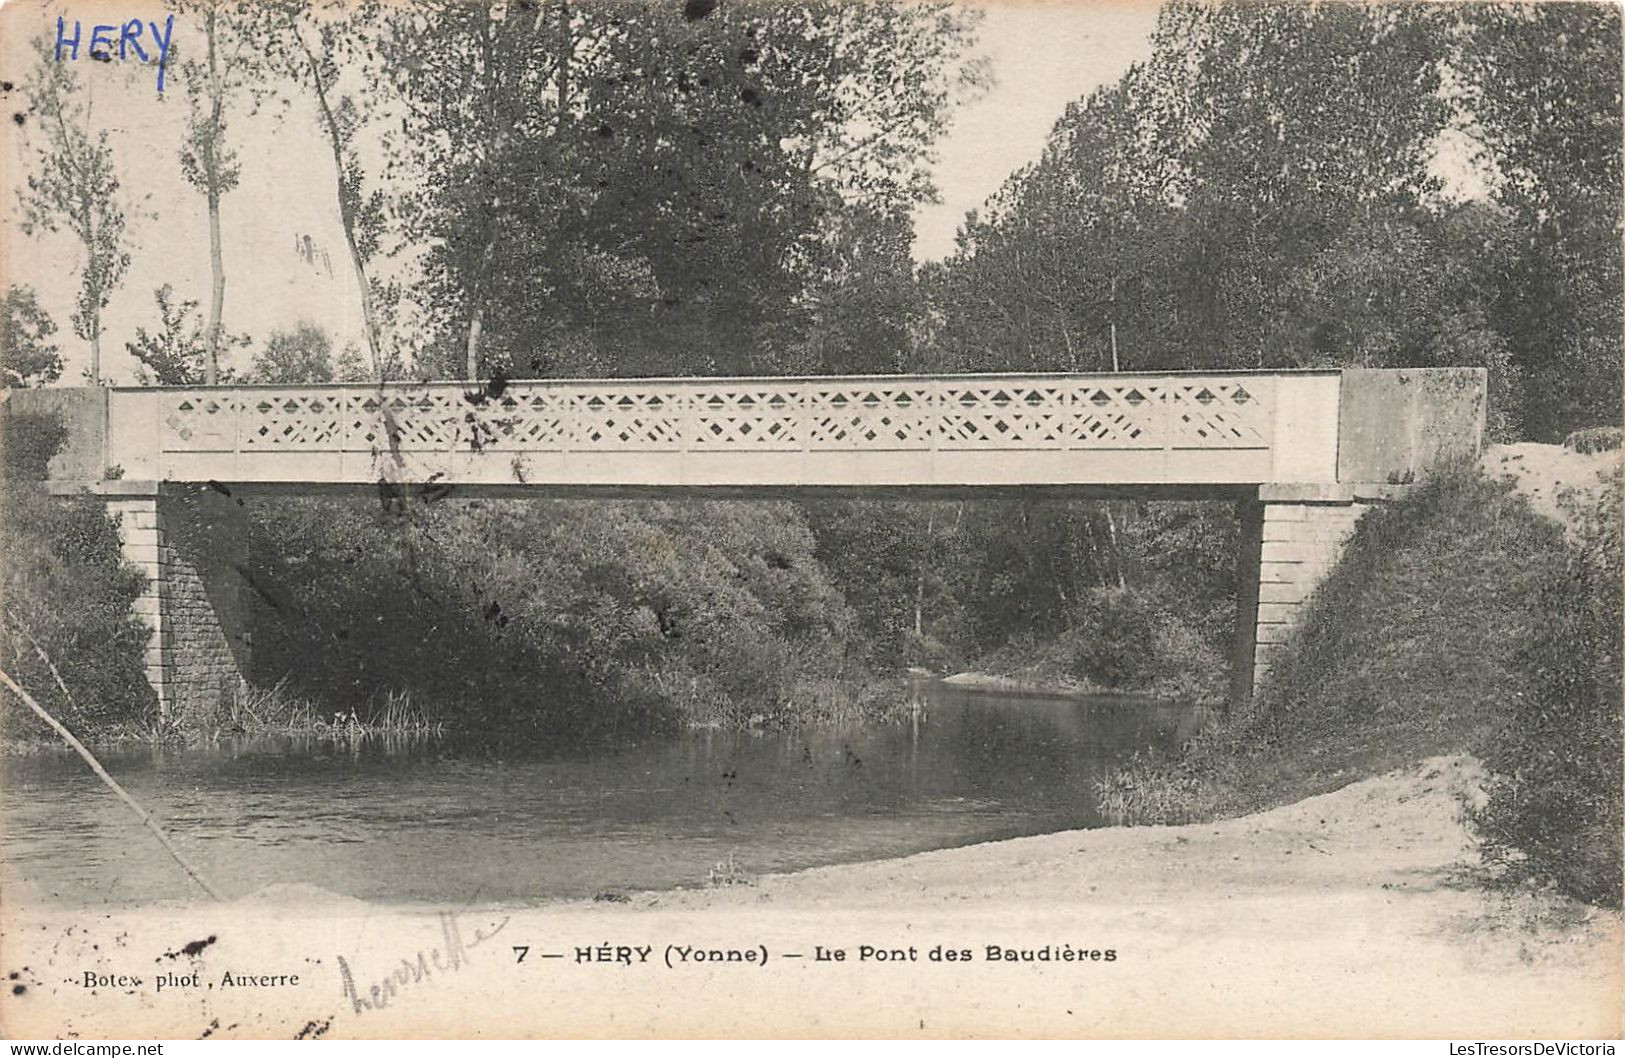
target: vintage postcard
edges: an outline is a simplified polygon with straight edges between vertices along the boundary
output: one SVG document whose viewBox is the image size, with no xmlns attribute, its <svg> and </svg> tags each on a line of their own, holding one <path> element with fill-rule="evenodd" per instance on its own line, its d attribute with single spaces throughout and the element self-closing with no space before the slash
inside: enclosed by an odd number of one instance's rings
<svg viewBox="0 0 1625 1058">
<path fill-rule="evenodd" d="M 1621 1033 L 1621 10 L 1615 4 L 932 0 L 12 0 L 0 7 L 3 138 L 0 535 L 0 1034 L 28 1040 L 681 1037 L 1613 1039 Z"/>
</svg>

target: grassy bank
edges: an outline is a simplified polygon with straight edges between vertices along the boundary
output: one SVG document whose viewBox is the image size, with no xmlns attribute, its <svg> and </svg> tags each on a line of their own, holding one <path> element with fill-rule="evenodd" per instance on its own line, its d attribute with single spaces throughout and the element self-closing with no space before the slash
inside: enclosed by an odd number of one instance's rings
<svg viewBox="0 0 1625 1058">
<path fill-rule="evenodd" d="M 1537 830 L 1596 827 L 1596 819 L 1618 818 L 1618 628 L 1589 636 L 1552 634 L 1576 626 L 1576 611 L 1597 609 L 1586 587 L 1604 580 L 1576 573 L 1597 566 L 1595 534 L 1575 533 L 1536 511 L 1510 483 L 1491 480 L 1472 465 L 1441 470 L 1405 498 L 1363 517 L 1340 563 L 1310 602 L 1301 625 L 1254 702 L 1198 735 L 1177 760 L 1140 760 L 1100 781 L 1099 792 L 1108 816 L 1127 823 L 1174 823 L 1230 817 L 1297 800 L 1434 755 L 1470 752 L 1516 775 L 1516 756 L 1533 759 L 1550 747 L 1585 731 L 1586 756 L 1564 750 L 1546 772 L 1553 792 L 1589 781 L 1591 809 L 1552 810 Z M 1617 477 L 1612 488 L 1584 498 L 1595 521 L 1606 525 L 1618 502 Z M 1542 729 L 1540 719 L 1565 709 L 1603 718 Z M 1522 850 L 1502 847 L 1501 866 L 1528 863 L 1530 838 L 1525 831 Z M 1588 897 L 1617 903 L 1617 884 L 1590 890 Z M 1618 871 L 1618 839 L 1597 852 Z M 1527 801 L 1533 792 L 1526 782 L 1516 792 Z M 1492 814 L 1499 779 L 1491 778 Z M 1617 532 L 1611 546 L 1617 571 Z"/>
<path fill-rule="evenodd" d="M 437 712 L 416 702 L 410 692 L 388 691 L 382 696 L 339 710 L 328 709 L 313 701 L 290 693 L 285 682 L 266 688 L 243 684 L 234 695 L 222 699 L 214 715 L 196 718 L 191 733 L 204 738 L 241 734 L 287 735 L 349 741 L 373 738 L 440 737 L 448 731 L 447 721 Z"/>
</svg>

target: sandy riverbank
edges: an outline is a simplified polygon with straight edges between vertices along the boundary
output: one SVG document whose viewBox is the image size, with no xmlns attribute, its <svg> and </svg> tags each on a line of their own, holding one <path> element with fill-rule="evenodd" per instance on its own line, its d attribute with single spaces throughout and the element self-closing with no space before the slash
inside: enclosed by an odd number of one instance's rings
<svg viewBox="0 0 1625 1058">
<path fill-rule="evenodd" d="M 1030 696 L 1055 697 L 1082 697 L 1094 694 L 1110 693 L 1069 682 L 967 671 L 943 677 L 938 681 L 943 685 L 964 690 Z"/>
<path fill-rule="evenodd" d="M 1487 896 L 1465 881 L 1472 846 L 1458 819 L 1459 797 L 1477 787 L 1476 766 L 1451 757 L 1255 816 L 1207 825 L 1069 832 L 756 880 L 752 886 L 634 895 L 628 903 L 569 903 L 540 907 L 384 908 L 317 891 L 265 891 L 229 904 L 73 910 L 6 900 L 2 958 L 11 980 L 0 1005 L 7 1036 L 389 1036 L 476 1032 L 494 1035 L 1118 1035 L 1413 1036 L 1458 1038 L 1616 1036 L 1621 1031 L 1620 917 L 1552 900 Z M 682 962 L 681 947 L 756 951 L 755 962 Z M 577 961 L 577 949 L 635 948 L 631 965 Z M 1048 961 L 988 961 L 988 946 L 1051 953 Z M 156 975 L 197 972 L 197 984 L 156 989 Z M 900 949 L 898 960 L 863 959 L 862 945 Z M 298 976 L 298 982 L 242 985 L 240 975 Z M 139 977 L 136 983 L 87 984 L 87 974 Z M 817 961 L 818 949 L 846 951 L 844 961 Z M 932 961 L 931 954 L 968 951 L 966 961 Z"/>
</svg>

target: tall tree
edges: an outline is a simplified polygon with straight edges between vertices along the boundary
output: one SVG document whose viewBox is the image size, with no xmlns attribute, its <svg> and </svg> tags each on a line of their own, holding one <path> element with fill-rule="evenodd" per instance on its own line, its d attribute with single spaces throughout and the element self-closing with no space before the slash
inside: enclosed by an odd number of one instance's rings
<svg viewBox="0 0 1625 1058">
<path fill-rule="evenodd" d="M 197 19 L 203 31 L 203 58 L 183 57 L 180 64 L 189 108 L 188 138 L 180 153 L 180 164 L 186 180 L 205 196 L 208 211 L 211 282 L 203 382 L 211 386 L 219 382 L 219 359 L 223 336 L 223 314 L 226 283 L 220 219 L 221 198 L 237 187 L 241 167 L 226 138 L 226 104 L 234 86 L 236 62 L 225 54 L 224 36 L 230 31 L 229 11 L 222 0 L 184 0 L 177 6 Z"/>
<path fill-rule="evenodd" d="M 1442 49 L 1430 14 L 1399 5 L 1235 3 L 1216 6 L 1175 3 L 1166 8 L 1154 40 L 1158 64 L 1184 74 L 1163 78 L 1164 109 L 1184 120 L 1161 131 L 1176 162 L 1171 177 L 1187 225 L 1184 262 L 1179 279 L 1192 321 L 1228 367 L 1267 367 L 1270 325 L 1279 312 L 1278 292 L 1285 271 L 1335 238 L 1345 220 L 1361 209 L 1412 210 L 1435 195 L 1438 183 L 1426 166 L 1435 140 L 1451 115 L 1442 93 Z"/>
<path fill-rule="evenodd" d="M 1149 60 L 1067 110 L 1040 161 L 1012 177 L 981 215 L 968 220 L 948 267 L 930 272 L 943 343 L 982 370 L 997 368 L 1000 353 L 1025 368 L 1228 368 L 1303 365 L 1318 355 L 1297 342 L 1302 322 L 1293 318 L 1294 274 L 1346 239 L 1349 227 L 1423 223 L 1440 196 L 1428 159 L 1452 112 L 1442 90 L 1444 49 L 1431 14 L 1397 5 L 1175 2 L 1163 8 Z"/>
<path fill-rule="evenodd" d="M 1621 261 L 1622 99 L 1621 13 L 1615 6 L 1579 3 L 1464 4 L 1449 11 L 1457 21 L 1453 65 L 1457 68 L 1470 131 L 1482 146 L 1484 165 L 1498 175 L 1494 198 L 1509 211 L 1523 237 L 1518 261 L 1511 267 L 1498 321 L 1512 343 L 1514 358 L 1527 378 L 1529 427 L 1535 437 L 1554 441 L 1578 426 L 1618 423 L 1621 379 L 1622 273 Z"/>
<path fill-rule="evenodd" d="M 500 246 L 519 209 L 563 211 L 572 205 L 561 136 L 571 109 L 571 70 L 579 33 L 569 0 L 548 0 L 514 12 L 504 0 L 418 0 L 392 10 L 379 41 L 394 103 L 403 107 L 402 125 L 388 136 L 389 145 L 417 178 L 403 185 L 399 212 L 405 242 L 438 242 L 428 281 L 431 305 L 447 326 L 462 316 L 461 373 L 472 380 L 484 366 L 481 347 L 493 301 Z M 447 285 L 440 267 L 455 267 L 461 281 Z M 458 218 L 447 231 L 447 215 Z"/>
<path fill-rule="evenodd" d="M 125 247 L 125 215 L 120 202 L 120 184 L 107 132 L 92 125 L 92 99 L 88 92 L 82 92 L 72 63 L 56 62 L 51 39 L 42 37 L 35 40 L 36 62 L 25 89 L 32 115 L 27 134 L 34 149 L 36 165 L 18 194 L 24 217 L 23 228 L 26 233 L 68 231 L 78 240 L 83 251 L 79 293 L 72 319 L 75 334 L 90 344 L 89 380 L 95 385 L 102 381 L 101 341 L 103 312 L 127 270 L 131 258 Z"/>
<path fill-rule="evenodd" d="M 886 216 L 854 204 L 826 217 L 817 256 L 808 261 L 807 278 L 779 327 L 767 332 L 778 368 L 793 374 L 895 373 L 910 370 L 913 338 L 920 321 L 921 305 L 910 253 L 912 234 L 910 218 L 900 211 Z"/>
<path fill-rule="evenodd" d="M 1171 247 L 1177 240 L 1177 227 L 1166 189 L 1169 160 L 1154 151 L 1144 69 L 1133 67 L 1119 84 L 1108 86 L 1069 106 L 1038 161 L 1014 173 L 981 211 L 967 218 L 946 268 L 927 269 L 923 277 L 943 315 L 933 338 L 961 370 L 1104 370 L 1190 366 L 1180 361 L 1179 309 L 1171 275 Z"/>
<path fill-rule="evenodd" d="M 978 70 L 966 60 L 974 19 L 942 4 L 826 2 L 742 3 L 704 7 L 544 4 L 521 10 L 462 8 L 431 19 L 434 5 L 422 4 L 397 36 L 398 53 L 423 55 L 422 62 L 393 63 L 420 185 L 406 197 L 410 242 L 423 246 L 424 287 L 443 369 L 520 373 L 772 373 L 808 348 L 784 321 L 810 321 L 805 292 L 842 272 L 855 230 L 889 243 L 880 226 L 852 223 L 851 209 L 897 217 L 930 192 L 928 153 L 955 95 L 974 86 Z"/>
</svg>

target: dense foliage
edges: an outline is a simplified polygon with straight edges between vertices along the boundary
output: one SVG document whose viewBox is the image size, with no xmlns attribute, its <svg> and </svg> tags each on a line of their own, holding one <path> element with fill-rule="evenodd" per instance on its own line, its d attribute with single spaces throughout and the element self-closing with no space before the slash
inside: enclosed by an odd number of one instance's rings
<svg viewBox="0 0 1625 1058">
<path fill-rule="evenodd" d="M 7 288 L 4 298 L 0 303 L 0 385 L 9 388 L 44 385 L 60 380 L 63 366 L 59 346 L 51 340 L 57 326 L 39 304 L 33 288 L 14 284 Z"/>
<path fill-rule="evenodd" d="M 94 128 L 91 118 L 91 99 L 71 63 L 57 61 L 52 40 L 43 34 L 35 39 L 36 60 L 25 90 L 34 119 L 28 144 L 34 163 L 18 196 L 25 234 L 67 232 L 77 241 L 82 261 L 78 270 L 79 289 L 72 318 L 73 332 L 90 346 L 89 380 L 101 382 L 102 315 L 132 260 L 127 244 L 125 206 L 116 163 L 106 130 Z"/>
<path fill-rule="evenodd" d="M 1546 619 L 1528 632 L 1514 659 L 1522 680 L 1503 730 L 1486 745 L 1485 761 L 1494 773 L 1486 804 L 1473 820 L 1484 839 L 1484 857 L 1511 878 L 1548 882 L 1579 898 L 1618 907 L 1621 901 L 1622 860 L 1621 721 L 1622 586 L 1620 489 L 1616 478 L 1599 507 L 1578 513 L 1577 544 L 1564 567 L 1552 570 L 1537 587 L 1538 606 Z"/>
<path fill-rule="evenodd" d="M 203 321 L 197 317 L 198 302 L 187 299 L 177 299 L 172 286 L 165 284 L 154 291 L 154 299 L 158 312 L 158 327 L 153 332 L 138 326 L 134 339 L 125 343 L 128 354 L 138 363 L 137 380 L 141 385 L 192 386 L 203 383 L 208 359 L 208 339 Z"/>
<path fill-rule="evenodd" d="M 402 507 L 314 500 L 254 506 L 252 553 L 264 561 L 253 577 L 265 605 L 255 649 L 259 677 L 332 702 L 364 703 L 404 689 L 454 714 L 458 730 L 495 739 L 584 738 L 692 723 L 782 723 L 857 714 L 864 707 L 850 611 L 813 557 L 812 535 L 793 506 L 720 502 L 685 504 L 531 501 L 418 501 Z"/>
<path fill-rule="evenodd" d="M 909 321 L 895 310 L 910 284 L 908 211 L 932 195 L 928 155 L 958 95 L 976 84 L 977 69 L 965 59 L 975 18 L 943 2 L 742 2 L 699 6 L 549 3 L 506 17 L 492 5 L 420 0 L 397 9 L 381 22 L 390 80 L 373 105 L 405 114 L 393 144 L 406 162 L 399 206 L 406 246 L 422 247 L 420 296 L 429 326 L 418 369 L 443 376 L 754 374 L 899 364 Z M 847 293 L 860 285 L 894 304 L 859 321 Z"/>
<path fill-rule="evenodd" d="M 156 718 L 156 701 L 143 672 L 143 655 L 150 632 L 131 611 L 146 585 L 142 572 L 123 561 L 115 524 L 100 501 L 87 495 L 65 502 L 48 495 L 42 486 L 46 466 L 66 434 L 56 415 L 0 415 L 4 478 L 0 488 L 0 602 L 0 666 L 64 723 L 83 734 L 104 735 L 116 730 L 148 727 Z M 7 693 L 3 707 L 8 739 L 45 729 L 20 701 Z M 54 664 L 71 692 L 71 701 L 60 690 L 49 665 Z"/>
<path fill-rule="evenodd" d="M 938 503 L 864 501 L 807 504 L 821 561 L 859 616 L 873 662 L 884 667 L 907 664 L 934 669 L 973 666 L 1104 689 L 1160 689 L 1206 699 L 1217 693 L 1234 628 L 1234 572 L 1238 523 L 1229 504 L 1185 502 L 981 501 Z M 1118 623 L 1113 616 L 1135 615 L 1134 622 Z"/>
</svg>

